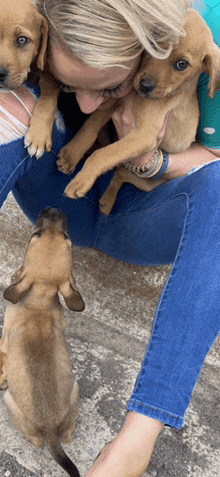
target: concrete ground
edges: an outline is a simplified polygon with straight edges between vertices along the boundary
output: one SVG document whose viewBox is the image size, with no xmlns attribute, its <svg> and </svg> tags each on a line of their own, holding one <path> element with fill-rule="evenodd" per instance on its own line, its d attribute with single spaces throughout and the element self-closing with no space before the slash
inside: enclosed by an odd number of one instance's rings
<svg viewBox="0 0 220 477">
<path fill-rule="evenodd" d="M 80 411 L 72 444 L 65 447 L 66 451 L 78 466 L 82 477 L 85 476 L 95 457 L 103 446 L 117 434 L 124 420 L 126 403 L 132 391 L 149 338 L 154 313 L 156 306 L 169 272 L 169 267 L 137 267 L 114 260 L 97 251 L 74 247 L 74 265 L 78 286 L 86 305 L 84 313 L 73 313 L 66 309 L 67 339 L 73 370 L 80 386 Z M 219 417 L 220 413 L 219 376 L 220 358 L 219 354 L 220 340 L 217 340 L 209 354 L 196 386 L 191 404 L 187 413 L 184 427 L 178 431 L 166 427 L 158 441 L 149 467 L 144 477 L 220 477 L 220 430 Z M 15 429 L 6 410 L 3 399 L 4 391 L 0 390 L 0 476 L 9 477 L 49 476 L 61 477 L 66 475 L 53 460 L 45 448 L 36 448 Z M 0 264 L 1 268 L 0 289 L 0 323 L 2 328 L 4 312 L 6 303 L 3 297 L 3 291 L 10 282 L 11 275 L 21 262 L 26 242 L 31 230 L 31 226 L 10 194 L 0 213 Z"/>
</svg>

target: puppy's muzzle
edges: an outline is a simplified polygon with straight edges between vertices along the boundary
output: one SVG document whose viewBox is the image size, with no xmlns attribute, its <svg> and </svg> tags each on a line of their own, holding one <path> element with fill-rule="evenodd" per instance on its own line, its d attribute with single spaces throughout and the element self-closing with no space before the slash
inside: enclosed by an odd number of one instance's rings
<svg viewBox="0 0 220 477">
<path fill-rule="evenodd" d="M 5 83 L 8 78 L 8 70 L 4 67 L 0 67 L 0 87 L 3 87 Z"/>
<path fill-rule="evenodd" d="M 144 78 L 140 80 L 138 87 L 138 93 L 142 94 L 144 97 L 148 97 L 152 92 L 154 90 L 155 86 L 152 82 Z"/>
<path fill-rule="evenodd" d="M 64 218 L 65 216 L 63 212 L 58 208 L 54 207 L 47 207 L 41 211 L 38 218 L 45 218 L 51 220 L 52 222 L 56 222 Z"/>
<path fill-rule="evenodd" d="M 66 234 L 68 235 L 67 228 L 67 222 L 65 214 L 59 208 L 53 207 L 47 207 L 41 211 L 36 222 L 35 226 L 35 230 L 37 229 L 41 229 L 41 228 L 45 229 L 49 228 L 51 224 L 53 224 L 60 229 Z"/>
</svg>

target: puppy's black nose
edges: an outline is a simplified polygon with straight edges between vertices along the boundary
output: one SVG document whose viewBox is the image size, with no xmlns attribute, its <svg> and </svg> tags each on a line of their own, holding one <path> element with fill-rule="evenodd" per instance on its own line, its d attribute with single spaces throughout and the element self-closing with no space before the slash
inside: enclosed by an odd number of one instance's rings
<svg viewBox="0 0 220 477">
<path fill-rule="evenodd" d="M 7 69 L 2 67 L 1 69 L 0 67 L 0 83 L 5 83 L 3 82 L 7 79 L 8 75 L 8 71 Z"/>
<path fill-rule="evenodd" d="M 61 212 L 61 210 L 56 207 L 50 206 L 52 207 L 48 207 L 47 210 L 47 212 L 52 215 L 59 215 Z"/>
<path fill-rule="evenodd" d="M 67 220 L 65 215 L 62 211 L 61 209 L 52 206 L 44 209 L 39 213 L 39 215 L 35 224 L 35 228 L 39 228 L 43 227 L 45 228 L 49 227 L 50 223 L 52 222 L 55 224 L 60 224 L 60 228 L 65 232 L 67 232 Z M 48 219 L 48 223 L 47 224 L 44 219 Z"/>
<path fill-rule="evenodd" d="M 41 211 L 42 212 L 38 215 L 41 217 L 47 218 L 53 221 L 56 221 L 61 219 L 64 217 L 64 213 L 58 208 L 51 206 L 52 207 L 48 207 Z"/>
<path fill-rule="evenodd" d="M 142 95 L 147 96 L 153 91 L 154 87 L 154 86 L 149 80 L 143 79 L 141 80 L 140 80 L 138 88 L 138 93 L 139 91 Z"/>
</svg>

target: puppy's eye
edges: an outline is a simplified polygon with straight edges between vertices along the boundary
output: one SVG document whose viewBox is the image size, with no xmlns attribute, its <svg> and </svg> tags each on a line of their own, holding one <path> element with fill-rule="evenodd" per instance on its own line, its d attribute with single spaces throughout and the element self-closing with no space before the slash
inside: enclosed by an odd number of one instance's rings
<svg viewBox="0 0 220 477">
<path fill-rule="evenodd" d="M 17 42 L 18 46 L 22 46 L 26 45 L 32 41 L 28 38 L 24 36 L 20 36 L 17 40 Z"/>
<path fill-rule="evenodd" d="M 174 65 L 174 69 L 176 69 L 178 71 L 182 71 L 188 68 L 189 64 L 186 60 L 181 60 L 177 61 L 176 63 L 174 63 L 173 67 Z"/>
<path fill-rule="evenodd" d="M 64 232 L 63 231 L 63 235 L 65 239 L 66 240 L 71 240 L 68 234 Z"/>
<path fill-rule="evenodd" d="M 42 234 L 42 230 L 37 230 L 32 234 L 31 238 L 35 236 L 36 236 L 40 237 Z"/>
</svg>

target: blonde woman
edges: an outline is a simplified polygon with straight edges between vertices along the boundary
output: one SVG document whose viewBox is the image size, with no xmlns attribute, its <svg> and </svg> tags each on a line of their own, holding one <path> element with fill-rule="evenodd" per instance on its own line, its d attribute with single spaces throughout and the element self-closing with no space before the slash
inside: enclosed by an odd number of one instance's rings
<svg viewBox="0 0 220 477">
<path fill-rule="evenodd" d="M 69 129 L 65 128 L 59 115 L 54 126 L 52 151 L 39 161 L 29 156 L 23 146 L 23 137 L 28 127 L 39 93 L 38 89 L 28 85 L 0 95 L 0 118 L 1 204 L 11 189 L 25 214 L 34 222 L 40 210 L 52 204 L 61 208 L 67 217 L 70 236 L 76 245 L 95 247 L 120 260 L 142 265 L 173 263 L 173 267 L 156 312 L 151 339 L 132 395 L 127 405 L 128 413 L 123 427 L 114 440 L 106 446 L 88 473 L 88 477 L 139 477 L 147 468 L 156 440 L 164 425 L 181 428 L 199 372 L 220 328 L 219 281 L 220 265 L 219 252 L 220 200 L 219 188 L 220 172 L 220 94 L 216 94 L 213 101 L 207 98 L 207 79 L 204 74 L 200 81 L 198 91 L 201 113 L 197 142 L 184 153 L 170 155 L 169 161 L 164 162 L 162 172 L 170 181 L 147 194 L 129 184 L 122 188 L 110 216 L 104 219 L 98 208 L 99 200 L 113 175 L 112 171 L 99 178 L 93 188 L 83 200 L 71 201 L 63 196 L 63 192 L 70 179 L 56 169 L 56 156 L 59 150 L 79 128 L 85 118 L 83 114 L 107 107 L 110 97 L 124 97 L 123 105 L 111 116 L 119 138 L 125 136 L 132 127 L 133 78 L 138 68 L 142 52 L 146 50 L 155 57 L 165 58 L 184 32 L 184 22 L 190 0 L 43 0 L 38 2 L 38 7 L 47 19 L 50 29 L 49 61 L 51 70 L 62 86 L 59 105 Z M 203 5 L 201 12 L 212 28 L 215 41 L 220 45 L 219 21 L 220 3 L 208 0 Z M 140 166 L 146 165 L 152 158 L 148 155 L 141 155 L 132 162 Z M 159 144 L 166 128 L 165 124 L 157 140 Z M 188 173 L 197 166 L 193 173 Z"/>
</svg>

